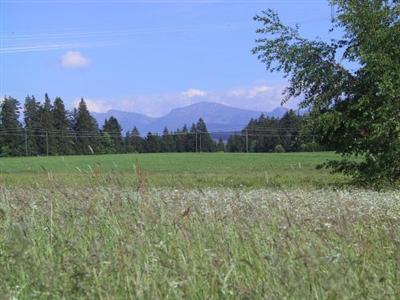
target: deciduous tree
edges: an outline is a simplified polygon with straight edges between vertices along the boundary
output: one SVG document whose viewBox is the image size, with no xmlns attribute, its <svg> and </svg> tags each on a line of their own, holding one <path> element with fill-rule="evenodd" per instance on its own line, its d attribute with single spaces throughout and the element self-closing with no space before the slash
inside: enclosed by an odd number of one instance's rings
<svg viewBox="0 0 400 300">
<path fill-rule="evenodd" d="M 309 108 L 321 143 L 331 147 L 344 156 L 342 160 L 330 162 L 327 166 L 351 175 L 360 182 L 379 184 L 383 182 L 394 183 L 400 179 L 400 23 L 400 2 L 393 0 L 331 0 L 331 4 L 337 9 L 332 29 L 344 34 L 339 40 L 324 41 L 320 39 L 311 40 L 301 36 L 298 26 L 292 27 L 285 25 L 274 11 L 268 10 L 254 18 L 263 26 L 257 31 L 260 36 L 256 41 L 257 45 L 253 51 L 269 71 L 281 71 L 289 80 L 289 84 L 285 92 L 284 102 L 300 96 L 303 100 L 300 106 Z"/>
</svg>

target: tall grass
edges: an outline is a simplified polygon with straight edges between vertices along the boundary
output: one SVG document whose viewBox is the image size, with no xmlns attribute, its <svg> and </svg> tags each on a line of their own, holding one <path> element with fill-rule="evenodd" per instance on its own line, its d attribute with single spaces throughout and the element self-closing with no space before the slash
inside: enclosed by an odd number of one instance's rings
<svg viewBox="0 0 400 300">
<path fill-rule="evenodd" d="M 109 188 L 100 186 L 76 189 L 56 185 L 46 189 L 16 188 L 0 188 L 0 299 L 143 298 L 147 299 L 170 298 L 314 299 L 400 299 L 400 192 L 338 191 L 322 190 L 306 191 L 299 189 L 286 192 L 266 189 L 243 191 L 236 189 L 150 189 L 143 184 L 142 188 Z"/>
</svg>

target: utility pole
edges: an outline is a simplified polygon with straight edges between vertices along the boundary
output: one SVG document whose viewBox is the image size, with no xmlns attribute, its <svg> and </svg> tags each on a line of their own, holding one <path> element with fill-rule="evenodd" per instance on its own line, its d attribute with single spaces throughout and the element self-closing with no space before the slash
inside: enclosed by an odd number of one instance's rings
<svg viewBox="0 0 400 300">
<path fill-rule="evenodd" d="M 202 134 L 200 131 L 200 138 L 199 136 L 200 140 L 200 146 L 199 144 L 200 148 L 199 146 L 199 152 L 202 152 Z"/>
<path fill-rule="evenodd" d="M 27 130 L 26 127 L 24 131 L 25 135 L 25 153 L 27 157 L 28 155 L 28 139 L 27 134 Z"/>
<path fill-rule="evenodd" d="M 246 133 L 246 151 L 248 154 L 249 150 L 249 140 L 248 131 L 247 127 L 245 131 Z"/>
<path fill-rule="evenodd" d="M 46 130 L 46 153 L 48 157 L 49 155 L 49 144 L 48 133 Z"/>
<path fill-rule="evenodd" d="M 196 130 L 195 135 L 196 139 L 195 137 L 196 144 L 195 142 L 196 146 L 196 154 L 198 151 L 198 142 L 197 135 L 197 131 Z"/>
</svg>

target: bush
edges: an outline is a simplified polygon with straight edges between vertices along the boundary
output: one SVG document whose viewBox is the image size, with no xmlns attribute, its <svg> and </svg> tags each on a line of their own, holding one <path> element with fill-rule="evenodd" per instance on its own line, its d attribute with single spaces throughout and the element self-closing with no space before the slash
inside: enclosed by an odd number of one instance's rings
<svg viewBox="0 0 400 300">
<path fill-rule="evenodd" d="M 284 147 L 280 144 L 279 144 L 275 146 L 275 152 L 278 153 L 285 153 L 286 151 Z"/>
</svg>

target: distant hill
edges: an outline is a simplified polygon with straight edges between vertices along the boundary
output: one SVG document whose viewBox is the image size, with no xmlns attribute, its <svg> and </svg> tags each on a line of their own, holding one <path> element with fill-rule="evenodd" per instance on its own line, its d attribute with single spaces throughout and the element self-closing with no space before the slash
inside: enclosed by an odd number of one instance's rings
<svg viewBox="0 0 400 300">
<path fill-rule="evenodd" d="M 122 111 L 116 110 L 110 110 L 104 113 L 91 113 L 98 123 L 100 127 L 104 124 L 104 121 L 112 116 L 117 118 L 123 129 L 123 133 L 134 128 L 136 126 L 143 134 L 142 130 L 149 128 L 155 121 L 156 123 L 157 118 L 153 118 L 142 114 L 131 112 Z"/>
<path fill-rule="evenodd" d="M 199 118 L 203 118 L 207 125 L 210 132 L 229 131 L 237 131 L 243 129 L 247 124 L 251 118 L 257 118 L 263 113 L 267 116 L 279 117 L 283 116 L 287 109 L 282 107 L 279 107 L 270 112 L 264 112 L 241 109 L 228 106 L 221 104 L 209 102 L 202 102 L 180 108 L 174 109 L 169 113 L 163 117 L 155 118 L 149 117 L 142 114 L 115 110 L 111 110 L 105 113 L 91 113 L 98 122 L 101 127 L 104 122 L 105 118 L 112 116 L 116 117 L 120 123 L 124 132 L 131 129 L 135 126 L 139 129 L 140 133 L 144 136 L 148 131 L 161 133 L 166 126 L 169 130 L 175 130 L 182 127 L 186 124 L 190 128 L 191 124 L 198 121 Z"/>
</svg>

